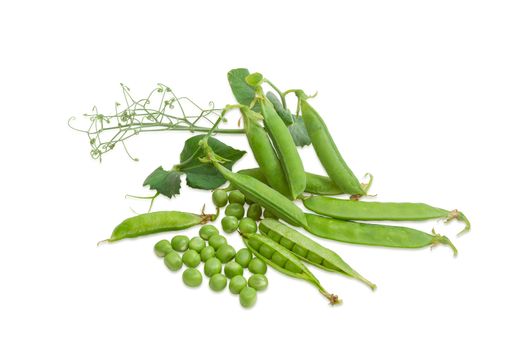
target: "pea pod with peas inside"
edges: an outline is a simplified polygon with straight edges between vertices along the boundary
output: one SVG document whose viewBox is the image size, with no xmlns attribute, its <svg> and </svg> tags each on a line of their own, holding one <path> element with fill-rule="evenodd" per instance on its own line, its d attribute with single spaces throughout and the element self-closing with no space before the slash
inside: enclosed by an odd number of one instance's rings
<svg viewBox="0 0 506 350">
<path fill-rule="evenodd" d="M 341 303 L 341 300 L 335 295 L 329 293 L 323 288 L 318 280 L 294 254 L 286 248 L 267 237 L 259 234 L 242 235 L 245 244 L 252 252 L 256 256 L 270 266 L 282 273 L 289 276 L 307 281 L 315 286 L 329 301 L 332 305 Z"/>
<path fill-rule="evenodd" d="M 430 234 L 414 229 L 405 227 L 384 225 L 353 222 L 330 218 L 325 217 L 312 214 L 305 214 L 308 224 L 305 229 L 315 235 L 320 237 L 343 242 L 364 245 L 379 246 L 401 248 L 419 248 L 441 244 L 447 245 L 452 249 L 455 256 L 457 255 L 457 250 L 450 240 L 445 236 L 434 233 Z"/>
<path fill-rule="evenodd" d="M 259 228 L 261 233 L 267 236 L 276 242 L 281 244 L 292 252 L 300 259 L 325 270 L 341 273 L 361 281 L 374 290 L 377 286 L 362 276 L 348 265 L 338 254 L 331 250 L 324 247 L 306 236 L 276 220 L 270 219 L 265 219 L 260 222 Z"/>
<path fill-rule="evenodd" d="M 247 107 L 243 106 L 239 109 L 243 117 L 245 134 L 255 159 L 259 165 L 259 169 L 261 173 L 267 175 L 265 178 L 267 183 L 273 188 L 284 195 L 289 195 L 289 191 L 281 163 L 272 145 L 268 135 L 264 128 L 257 121 L 263 117 Z"/>
<path fill-rule="evenodd" d="M 376 202 L 354 201 L 321 196 L 313 196 L 303 200 L 304 206 L 308 209 L 319 214 L 337 219 L 348 220 L 371 221 L 380 221 L 384 220 L 391 221 L 419 221 L 433 219 L 446 219 L 446 222 L 456 219 L 465 223 L 465 228 L 458 234 L 461 234 L 470 230 L 470 222 L 463 213 L 456 210 L 449 211 L 444 209 L 438 208 L 422 203 L 410 203 Z"/>
<path fill-rule="evenodd" d="M 295 92 L 299 100 L 302 117 L 312 143 L 314 149 L 321 163 L 329 176 L 337 186 L 343 189 L 344 192 L 353 195 L 366 195 L 365 190 L 344 160 L 339 151 L 324 121 L 318 113 L 307 101 L 307 96 L 300 90 Z"/>
<path fill-rule="evenodd" d="M 335 195 L 344 194 L 343 190 L 336 185 L 329 177 L 316 174 L 308 172 L 305 172 L 306 178 L 306 186 L 304 192 L 312 194 L 321 195 Z M 251 176 L 264 183 L 268 183 L 267 179 L 264 175 L 260 168 L 251 168 L 249 169 L 243 169 L 238 171 L 238 173 L 247 175 Z"/>
<path fill-rule="evenodd" d="M 291 199 L 297 198 L 304 190 L 306 186 L 306 179 L 303 164 L 289 130 L 274 108 L 272 104 L 264 95 L 261 86 L 257 85 L 257 100 L 260 106 L 262 117 L 263 115 L 264 124 L 271 139 L 280 161 L 289 191 L 289 195 Z"/>
<path fill-rule="evenodd" d="M 113 231 L 111 237 L 101 242 L 113 242 L 128 238 L 134 238 L 151 234 L 162 232 L 183 230 L 200 224 L 204 224 L 208 222 L 216 220 L 217 214 L 196 214 L 178 211 L 159 211 L 142 214 L 126 219 L 117 226 Z"/>
<path fill-rule="evenodd" d="M 254 202 L 259 204 L 270 212 L 294 226 L 300 227 L 301 226 L 305 227 L 307 224 L 305 216 L 301 209 L 291 201 L 280 193 L 252 177 L 247 175 L 235 173 L 229 170 L 214 160 L 213 164 L 216 168 L 233 186 L 239 190 L 248 198 Z"/>
</svg>

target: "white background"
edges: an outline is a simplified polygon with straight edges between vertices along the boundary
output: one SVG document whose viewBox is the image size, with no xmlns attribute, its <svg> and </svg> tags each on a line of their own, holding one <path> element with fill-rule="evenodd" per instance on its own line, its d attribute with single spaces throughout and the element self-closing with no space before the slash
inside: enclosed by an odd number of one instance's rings
<svg viewBox="0 0 506 350">
<path fill-rule="evenodd" d="M 506 92 L 506 12 L 503 1 L 366 1 L 344 2 L 302 1 L 188 1 L 88 2 L 28 1 L 4 2 L 0 6 L 1 198 L 0 279 L 0 349 L 79 349 L 226 348 L 363 348 L 418 349 L 452 347 L 504 349 L 505 286 L 504 171 Z M 374 173 L 377 200 L 420 201 L 446 208 L 463 210 L 473 222 L 473 232 L 461 238 L 454 237 L 460 226 L 436 224 L 437 229 L 453 238 L 461 253 L 455 260 L 445 247 L 412 251 L 359 247 L 325 241 L 357 269 L 379 285 L 374 293 L 359 283 L 340 276 L 313 270 L 325 286 L 345 299 L 342 306 L 331 308 L 311 285 L 269 271 L 270 288 L 259 294 L 256 308 L 245 311 L 228 291 L 217 295 L 205 285 L 194 291 L 182 285 L 180 274 L 170 273 L 152 252 L 155 236 L 96 248 L 96 242 L 107 237 L 114 226 L 124 218 L 147 209 L 147 202 L 124 199 L 124 194 L 150 194 L 141 185 L 146 175 L 157 166 L 177 163 L 179 151 L 188 134 L 150 134 L 131 140 L 130 151 L 141 160 L 135 164 L 119 149 L 105 156 L 102 165 L 90 158 L 86 137 L 67 128 L 67 118 L 89 112 L 93 104 L 110 113 L 121 96 L 119 83 L 127 83 L 135 96 L 144 97 L 159 81 L 204 105 L 212 99 L 218 107 L 233 102 L 225 73 L 236 66 L 260 71 L 283 88 L 302 88 L 320 93 L 313 103 L 324 116 L 345 159 L 357 174 Z M 178 199 L 157 201 L 154 208 L 198 211 L 203 203 L 211 204 L 208 192 L 185 189 Z M 307 168 L 317 172 L 322 170 L 311 148 L 301 151 Z M 223 142 L 248 150 L 243 137 L 222 137 Z M 253 165 L 250 153 L 237 166 L 241 168 Z M 434 221 L 414 226 L 430 231 Z M 238 236 L 229 238 L 239 248 Z"/>
</svg>

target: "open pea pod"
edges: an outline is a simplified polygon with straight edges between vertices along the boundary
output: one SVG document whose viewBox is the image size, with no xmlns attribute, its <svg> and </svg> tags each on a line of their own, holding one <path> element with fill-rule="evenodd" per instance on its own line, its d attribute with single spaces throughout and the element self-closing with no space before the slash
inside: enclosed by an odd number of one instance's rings
<svg viewBox="0 0 506 350">
<path fill-rule="evenodd" d="M 465 227 L 459 234 L 470 231 L 470 222 L 462 212 L 455 210 L 451 211 L 435 207 L 422 203 L 410 203 L 406 202 L 402 203 L 388 202 L 371 202 L 347 200 L 329 197 L 319 196 L 313 196 L 303 200 L 304 206 L 308 209 L 316 213 L 338 219 L 347 220 L 372 221 L 419 221 L 433 219 L 446 219 L 446 222 L 456 219 L 465 223 Z"/>
<path fill-rule="evenodd" d="M 257 234 L 251 234 L 249 235 L 243 235 L 243 240 L 247 247 L 251 250 L 253 254 L 270 266 L 282 273 L 289 276 L 307 281 L 315 286 L 319 291 L 323 295 L 327 298 L 332 305 L 342 303 L 337 296 L 329 293 L 323 288 L 318 280 L 294 254 L 284 247 L 267 237 Z"/>
<path fill-rule="evenodd" d="M 260 232 L 266 235 L 273 240 L 288 249 L 300 259 L 325 270 L 341 273 L 358 280 L 368 285 L 372 290 L 377 286 L 362 276 L 348 265 L 337 253 L 321 245 L 308 237 L 276 220 L 270 219 L 263 219 L 259 226 Z"/>
</svg>

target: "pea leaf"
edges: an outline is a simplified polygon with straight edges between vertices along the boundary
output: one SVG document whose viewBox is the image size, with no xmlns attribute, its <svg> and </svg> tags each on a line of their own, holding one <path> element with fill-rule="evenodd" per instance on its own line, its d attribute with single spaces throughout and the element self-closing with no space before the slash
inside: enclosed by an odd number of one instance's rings
<svg viewBox="0 0 506 350">
<path fill-rule="evenodd" d="M 294 121 L 291 112 L 283 107 L 282 102 L 278 99 L 277 95 L 270 91 L 266 94 L 267 99 L 273 104 L 274 108 L 286 125 L 292 125 Z"/>
<path fill-rule="evenodd" d="M 180 156 L 180 164 L 178 170 L 185 173 L 187 185 L 194 188 L 209 190 L 214 189 L 224 184 L 226 181 L 211 163 L 203 163 L 198 159 L 205 156 L 204 152 L 199 146 L 199 141 L 207 135 L 197 135 L 186 140 L 185 144 Z M 222 165 L 229 169 L 247 152 L 235 149 L 210 136 L 208 140 L 208 145 L 213 149 L 214 153 L 223 158 L 229 160 Z"/>
<path fill-rule="evenodd" d="M 181 172 L 172 170 L 170 171 L 164 170 L 162 166 L 160 166 L 151 173 L 144 181 L 143 186 L 149 186 L 150 190 L 155 190 L 159 193 L 171 198 L 176 195 L 180 194 L 181 180 L 180 178 L 182 174 Z"/>
<path fill-rule="evenodd" d="M 300 147 L 307 146 L 311 144 L 311 140 L 309 136 L 306 128 L 302 118 L 300 117 L 293 116 L 293 120 L 294 120 L 293 124 L 289 125 L 288 128 L 296 145 Z"/>
<path fill-rule="evenodd" d="M 249 70 L 245 68 L 237 68 L 229 71 L 227 76 L 232 92 L 238 103 L 244 105 L 249 106 L 255 97 L 256 93 L 255 88 L 247 83 L 246 79 L 250 74 Z M 259 112 L 259 106 L 255 105 L 253 109 L 254 111 Z"/>
</svg>

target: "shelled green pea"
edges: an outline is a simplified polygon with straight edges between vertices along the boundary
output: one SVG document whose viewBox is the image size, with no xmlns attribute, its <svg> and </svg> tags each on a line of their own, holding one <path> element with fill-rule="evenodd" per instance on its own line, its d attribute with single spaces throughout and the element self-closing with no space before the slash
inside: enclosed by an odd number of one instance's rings
<svg viewBox="0 0 506 350">
<path fill-rule="evenodd" d="M 243 205 L 242 205 L 238 203 L 232 203 L 228 205 L 225 210 L 225 215 L 230 216 L 234 216 L 238 219 L 240 219 L 244 216 L 245 212 Z"/>
<path fill-rule="evenodd" d="M 259 204 L 255 203 L 252 203 L 248 208 L 247 213 L 247 217 L 248 217 L 256 221 L 260 220 L 260 219 L 262 215 L 262 208 Z"/>
<path fill-rule="evenodd" d="M 225 190 L 221 190 L 219 189 L 212 192 L 212 200 L 216 207 L 220 208 L 225 206 L 227 204 L 228 200 L 227 192 Z"/>
<path fill-rule="evenodd" d="M 240 304 L 245 308 L 250 308 L 254 306 L 256 302 L 257 298 L 257 294 L 255 289 L 251 287 L 245 286 L 241 291 L 239 296 L 240 298 Z"/>
<path fill-rule="evenodd" d="M 173 249 L 171 244 L 169 240 L 163 239 L 165 240 L 161 240 L 154 245 L 154 249 L 155 253 L 158 257 L 165 257 L 169 252 L 173 251 Z"/>
<path fill-rule="evenodd" d="M 171 243 L 172 247 L 175 251 L 182 252 L 186 251 L 188 249 L 189 243 L 189 239 L 187 236 L 183 235 L 178 235 L 174 236 Z"/>
<path fill-rule="evenodd" d="M 188 268 L 183 272 L 182 277 L 183 281 L 187 286 L 192 287 L 197 287 L 201 285 L 202 281 L 202 275 L 199 270 L 198 270 L 194 268 Z"/>
<path fill-rule="evenodd" d="M 164 258 L 164 263 L 167 267 L 168 269 L 172 271 L 176 271 L 180 269 L 182 267 L 183 263 L 181 256 L 175 251 L 170 251 Z"/>
<path fill-rule="evenodd" d="M 214 225 L 208 224 L 204 225 L 199 229 L 199 236 L 204 240 L 209 240 L 211 236 L 218 234 L 219 234 L 219 231 Z"/>
<path fill-rule="evenodd" d="M 235 257 L 235 261 L 244 268 L 247 268 L 252 258 L 252 254 L 248 248 L 242 248 L 237 252 Z"/>
<path fill-rule="evenodd" d="M 256 233 L 257 231 L 257 226 L 256 221 L 251 218 L 247 217 L 241 219 L 238 226 L 239 232 L 247 234 L 252 233 Z"/>
<path fill-rule="evenodd" d="M 183 263 L 188 267 L 194 268 L 198 266 L 200 264 L 201 260 L 200 254 L 197 251 L 190 249 L 183 254 L 182 259 Z"/>
<path fill-rule="evenodd" d="M 232 190 L 234 191 L 230 191 L 228 195 L 228 200 L 230 204 L 235 203 L 242 205 L 244 205 L 245 201 L 245 197 L 241 192 L 237 190 Z"/>
<path fill-rule="evenodd" d="M 206 246 L 205 249 L 204 247 L 200 253 L 201 260 L 205 262 L 209 259 L 215 256 L 215 249 L 211 246 Z"/>
<path fill-rule="evenodd" d="M 224 275 L 220 273 L 216 274 L 215 274 L 210 278 L 209 283 L 211 290 L 218 292 L 223 290 L 226 288 L 227 282 L 227 277 Z"/>
<path fill-rule="evenodd" d="M 237 275 L 233 277 L 232 277 L 229 284 L 229 289 L 232 294 L 239 294 L 246 286 L 247 288 L 247 280 L 241 275 Z"/>
<path fill-rule="evenodd" d="M 228 233 L 232 233 L 236 231 L 239 225 L 239 220 L 234 216 L 225 216 L 221 221 L 222 227 L 224 232 Z"/>
<path fill-rule="evenodd" d="M 204 240 L 200 237 L 193 237 L 189 242 L 189 249 L 191 249 L 199 253 L 203 249 L 205 248 L 206 244 Z"/>
</svg>

